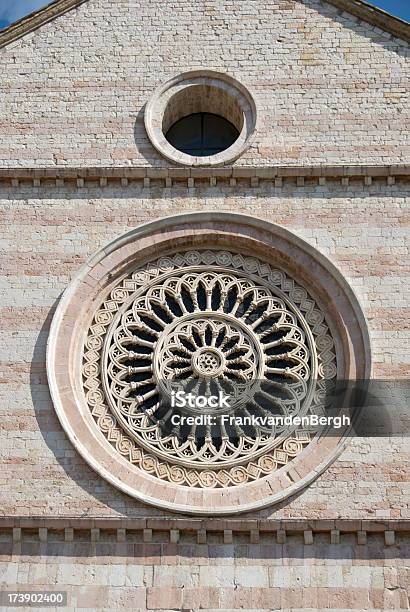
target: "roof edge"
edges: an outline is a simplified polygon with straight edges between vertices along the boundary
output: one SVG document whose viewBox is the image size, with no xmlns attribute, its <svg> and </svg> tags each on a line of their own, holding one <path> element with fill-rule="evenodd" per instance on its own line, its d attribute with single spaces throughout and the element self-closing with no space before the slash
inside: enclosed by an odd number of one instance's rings
<svg viewBox="0 0 410 612">
<path fill-rule="evenodd" d="M 325 0 L 329 3 L 340 9 L 353 15 L 366 22 L 407 42 L 410 42 L 410 23 L 392 15 L 384 10 L 374 6 L 363 0 Z"/>
<path fill-rule="evenodd" d="M 342 10 L 355 16 L 370 24 L 407 42 L 410 42 L 410 24 L 405 21 L 369 4 L 363 0 L 324 0 Z M 55 1 L 41 9 L 32 13 L 12 24 L 2 31 L 0 31 L 0 48 L 4 47 L 68 11 L 79 6 L 89 0 L 55 0 Z"/>
<path fill-rule="evenodd" d="M 57 0 L 38 10 L 33 12 L 10 25 L 2 31 L 0 31 L 0 49 L 17 40 L 26 34 L 33 31 L 68 11 L 79 6 L 89 0 Z"/>
</svg>

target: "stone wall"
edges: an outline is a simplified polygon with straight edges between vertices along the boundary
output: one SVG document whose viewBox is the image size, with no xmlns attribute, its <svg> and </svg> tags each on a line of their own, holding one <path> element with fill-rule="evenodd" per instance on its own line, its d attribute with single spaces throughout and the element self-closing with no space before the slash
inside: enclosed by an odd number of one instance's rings
<svg viewBox="0 0 410 612">
<path fill-rule="evenodd" d="M 183 516 L 178 539 L 164 524 L 176 517 L 123 495 L 97 475 L 72 448 L 57 419 L 47 386 L 45 352 L 51 319 L 60 296 L 85 259 L 109 241 L 141 223 L 187 211 L 204 210 L 242 212 L 283 225 L 326 255 L 338 268 L 356 292 L 367 317 L 372 341 L 375 378 L 408 378 L 410 349 L 409 333 L 408 182 L 403 175 L 336 172 L 326 180 L 310 177 L 305 165 L 408 164 L 405 58 L 405 43 L 319 0 L 176 1 L 91 0 L 2 49 L 0 166 L 11 170 L 0 176 L 1 331 L 0 379 L 0 583 L 4 589 L 68 589 L 71 609 L 168 609 L 408 610 L 409 447 L 407 438 L 354 439 L 336 462 L 306 490 L 284 503 L 242 518 L 248 523 L 200 525 Z M 57 173 L 65 168 L 114 166 L 119 168 L 169 167 L 148 141 L 143 124 L 144 107 L 155 87 L 173 75 L 198 67 L 228 72 L 248 87 L 258 105 L 260 128 L 250 149 L 234 164 L 242 173 L 238 178 L 191 176 L 190 170 L 174 170 L 172 179 L 143 174 L 140 179 L 83 178 L 65 181 Z M 276 165 L 300 167 L 300 175 L 258 180 L 249 167 L 270 170 Z M 48 168 L 55 178 L 18 178 L 15 168 Z"/>
<path fill-rule="evenodd" d="M 152 181 L 148 189 L 141 181 L 132 181 L 124 188 L 119 181 L 109 181 L 104 189 L 90 180 L 80 189 L 73 181 L 56 188 L 55 181 L 43 182 L 37 189 L 24 180 L 15 189 L 7 182 L 1 183 L 3 214 L 1 245 L 4 273 L 0 297 L 4 324 L 1 354 L 3 377 L 1 388 L 2 440 L 1 507 L 4 514 L 22 516 L 159 516 L 161 512 L 143 505 L 118 492 L 91 470 L 71 446 L 58 421 L 49 395 L 45 367 L 45 351 L 51 317 L 59 297 L 80 266 L 95 250 L 139 223 L 189 210 L 228 210 L 250 214 L 284 225 L 329 257 L 356 291 L 368 319 L 374 355 L 374 375 L 379 378 L 405 378 L 409 368 L 408 299 L 408 255 L 406 198 L 409 190 L 403 180 L 388 186 L 384 177 L 367 186 L 359 178 L 344 188 L 339 179 L 320 186 L 316 179 L 306 180 L 304 186 L 296 186 L 296 179 L 286 179 L 280 189 L 270 180 L 252 188 L 246 180 L 233 187 L 221 180 L 214 188 L 199 180 L 191 190 L 185 181 L 174 181 L 172 188 L 164 188 L 164 181 Z M 341 457 L 307 490 L 282 507 L 266 509 L 259 516 L 305 518 L 357 518 L 408 519 L 408 445 L 406 439 L 355 439 Z"/>
<path fill-rule="evenodd" d="M 312 610 L 408 610 L 409 569 L 403 559 L 410 553 L 408 537 L 400 537 L 395 547 L 385 548 L 382 536 L 373 535 L 365 545 L 358 545 L 353 535 L 343 535 L 340 544 L 330 544 L 328 534 L 315 535 L 315 545 L 305 545 L 301 534 L 288 537 L 286 544 L 278 544 L 274 536 L 266 534 L 259 544 L 251 544 L 246 534 L 237 536 L 233 544 L 224 544 L 220 534 L 214 534 L 206 544 L 197 544 L 194 535 L 186 534 L 179 543 L 170 543 L 164 532 L 157 532 L 152 543 L 143 543 L 141 534 L 129 534 L 126 543 L 117 543 L 113 535 L 105 535 L 103 541 L 92 544 L 79 535 L 73 543 L 63 542 L 56 532 L 49 534 L 49 542 L 41 543 L 28 532 L 20 543 L 13 543 L 3 535 L 0 543 L 1 581 L 7 583 L 7 589 L 48 590 L 67 591 L 69 609 L 112 610 L 237 610 Z"/>
<path fill-rule="evenodd" d="M 408 106 L 406 102 L 406 43 L 320 0 L 208 0 L 194 3 L 190 0 L 153 0 L 149 2 L 133 0 L 90 0 L 6 47 L 0 57 L 2 76 L 0 92 L 2 102 L 0 166 L 81 166 L 167 165 L 147 139 L 143 123 L 144 107 L 157 86 L 176 74 L 195 68 L 207 68 L 229 73 L 245 85 L 254 97 L 259 110 L 260 128 L 252 147 L 235 163 L 240 166 L 280 164 L 359 163 L 401 163 L 408 160 Z"/>
</svg>

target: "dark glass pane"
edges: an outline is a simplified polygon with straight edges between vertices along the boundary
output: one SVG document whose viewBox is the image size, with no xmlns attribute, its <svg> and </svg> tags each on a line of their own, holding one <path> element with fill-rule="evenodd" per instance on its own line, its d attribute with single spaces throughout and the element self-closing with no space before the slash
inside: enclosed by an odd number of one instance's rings
<svg viewBox="0 0 410 612">
<path fill-rule="evenodd" d="M 221 117 L 210 113 L 196 113 L 183 118 L 179 120 L 171 126 L 166 135 L 168 142 L 177 149 L 187 154 L 195 156 L 206 156 L 215 154 L 225 150 L 235 142 L 239 135 L 238 131 L 233 124 Z"/>
<path fill-rule="evenodd" d="M 224 150 L 228 148 L 239 136 L 238 131 L 233 124 L 229 122 L 225 119 L 219 116 L 207 113 L 205 113 L 203 119 L 203 144 L 205 148 Z"/>
<path fill-rule="evenodd" d="M 176 148 L 181 151 L 187 149 L 196 149 L 200 150 L 202 147 L 202 126 L 201 128 L 202 118 L 200 114 L 193 114 L 178 121 L 170 127 L 166 135 L 167 140 Z"/>
</svg>

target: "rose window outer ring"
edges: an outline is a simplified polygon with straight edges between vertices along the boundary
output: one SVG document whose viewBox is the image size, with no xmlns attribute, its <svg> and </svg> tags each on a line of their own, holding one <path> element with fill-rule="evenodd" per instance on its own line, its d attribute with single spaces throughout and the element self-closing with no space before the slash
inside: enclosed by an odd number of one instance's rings
<svg viewBox="0 0 410 612">
<path fill-rule="evenodd" d="M 356 297 L 338 270 L 323 256 L 302 240 L 283 228 L 248 216 L 228 213 L 192 213 L 159 220 L 140 227 L 119 238 L 93 256 L 82 268 L 61 299 L 52 322 L 47 352 L 47 368 L 51 393 L 60 422 L 77 450 L 95 471 L 116 487 L 139 500 L 167 510 L 203 515 L 229 514 L 248 511 L 280 502 L 308 485 L 335 460 L 347 441 L 348 431 L 343 429 L 338 436 L 317 435 L 308 443 L 293 436 L 285 440 L 280 448 L 245 464 L 239 463 L 226 470 L 189 470 L 173 462 L 167 463 L 134 442 L 118 424 L 115 417 L 104 403 L 104 393 L 100 383 L 102 339 L 116 314 L 119 304 L 124 302 L 137 285 L 141 287 L 148 281 L 144 265 L 157 259 L 160 252 L 164 259 L 188 250 L 235 251 L 242 268 L 252 274 L 258 266 L 258 276 L 265 274 L 264 262 L 272 267 L 275 282 L 297 303 L 310 327 L 321 328 L 320 311 L 333 338 L 337 365 L 337 379 L 367 379 L 370 374 L 370 348 L 366 322 Z M 326 355 L 329 342 L 326 335 L 315 336 L 317 350 Z M 319 369 L 326 376 L 328 365 L 321 363 Z M 134 270 L 140 270 L 133 281 L 127 280 Z"/>
</svg>

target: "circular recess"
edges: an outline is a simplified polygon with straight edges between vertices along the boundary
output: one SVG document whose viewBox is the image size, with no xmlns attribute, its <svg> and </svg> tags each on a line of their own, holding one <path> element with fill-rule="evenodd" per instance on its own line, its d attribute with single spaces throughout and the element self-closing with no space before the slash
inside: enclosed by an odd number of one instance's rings
<svg viewBox="0 0 410 612">
<path fill-rule="evenodd" d="M 191 156 L 200 157 L 211 156 L 223 152 L 236 142 L 239 136 L 240 132 L 231 122 L 220 116 L 214 114 L 201 112 L 188 115 L 177 120 L 165 133 L 166 138 L 171 145 L 178 150 Z"/>
<path fill-rule="evenodd" d="M 249 429 L 224 424 L 219 407 L 197 406 L 180 408 L 180 416 L 212 415 L 215 420 L 211 430 L 201 423 L 197 430 L 174 423 L 171 417 L 179 412 L 177 408 L 170 409 L 169 394 L 175 383 L 189 384 L 189 389 L 216 389 L 221 380 L 235 401 L 225 412 L 235 417 L 269 412 L 284 415 L 324 414 L 327 409 L 323 391 L 329 382 L 369 378 L 370 350 L 365 319 L 350 287 L 329 261 L 303 241 L 281 227 L 243 215 L 224 213 L 195 213 L 164 219 L 139 227 L 103 248 L 84 266 L 65 293 L 53 319 L 48 346 L 47 366 L 51 392 L 58 416 L 73 445 L 98 473 L 123 491 L 143 501 L 170 510 L 198 514 L 227 514 L 247 511 L 279 502 L 309 484 L 334 460 L 343 447 L 347 431 L 328 437 L 313 428 L 278 427 L 275 431 L 253 426 Z"/>
<path fill-rule="evenodd" d="M 256 129 L 257 115 L 255 102 L 247 89 L 233 78 L 225 74 L 206 70 L 201 70 L 181 74 L 158 87 L 146 107 L 145 116 L 145 125 L 147 133 L 154 147 L 166 158 L 179 164 L 194 166 L 210 166 L 230 163 L 240 156 L 250 145 Z"/>
</svg>

